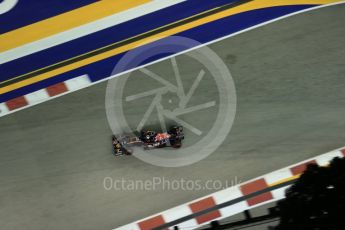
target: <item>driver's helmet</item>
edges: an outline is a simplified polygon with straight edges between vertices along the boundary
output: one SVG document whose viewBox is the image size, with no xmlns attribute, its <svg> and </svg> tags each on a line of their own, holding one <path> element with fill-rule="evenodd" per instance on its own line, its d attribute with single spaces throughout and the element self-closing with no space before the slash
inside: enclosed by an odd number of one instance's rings
<svg viewBox="0 0 345 230">
<path fill-rule="evenodd" d="M 152 131 L 146 131 L 143 136 L 145 137 L 143 138 L 147 141 L 152 141 L 156 135 L 156 132 Z"/>
</svg>

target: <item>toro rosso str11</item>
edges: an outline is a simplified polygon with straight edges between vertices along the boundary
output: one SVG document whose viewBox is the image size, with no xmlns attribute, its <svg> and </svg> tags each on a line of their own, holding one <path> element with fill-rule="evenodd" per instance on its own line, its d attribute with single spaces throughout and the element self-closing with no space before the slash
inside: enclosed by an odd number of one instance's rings
<svg viewBox="0 0 345 230">
<path fill-rule="evenodd" d="M 184 139 L 183 126 L 172 126 L 168 132 L 164 132 L 160 133 L 155 131 L 147 130 L 141 131 L 139 137 L 126 135 L 116 137 L 114 134 L 112 137 L 112 141 L 113 149 L 115 156 L 126 155 L 131 155 L 133 152 L 132 147 L 137 146 L 142 146 L 146 150 L 156 148 L 171 147 L 176 148 L 180 148 L 182 145 L 182 140 Z"/>
</svg>

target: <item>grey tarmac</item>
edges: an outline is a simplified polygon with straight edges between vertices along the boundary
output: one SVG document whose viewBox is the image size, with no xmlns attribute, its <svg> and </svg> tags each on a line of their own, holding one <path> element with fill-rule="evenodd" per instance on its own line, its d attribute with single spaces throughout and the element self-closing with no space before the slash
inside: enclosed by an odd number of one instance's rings
<svg viewBox="0 0 345 230">
<path fill-rule="evenodd" d="M 233 127 L 223 143 L 212 155 L 197 163 L 179 168 L 169 168 L 150 165 L 134 157 L 115 158 L 111 153 L 110 137 L 112 133 L 107 122 L 105 110 L 105 82 L 10 115 L 0 119 L 0 211 L 1 229 L 24 229 L 28 230 L 49 229 L 90 229 L 108 230 L 125 224 L 208 194 L 214 190 L 198 190 L 190 191 L 157 189 L 152 191 L 120 191 L 104 189 L 103 182 L 105 177 L 130 180 L 151 180 L 156 176 L 170 180 L 185 178 L 187 180 L 247 180 L 345 145 L 345 48 L 344 44 L 345 30 L 345 5 L 325 8 L 291 17 L 218 42 L 208 46 L 221 57 L 230 70 L 235 83 L 237 98 L 237 111 Z M 185 70 L 184 81 L 191 82 L 197 75 L 198 67 L 190 63 Z M 129 119 L 139 119 L 144 108 L 139 106 L 131 108 Z M 194 116 L 198 127 L 211 122 L 212 116 Z M 167 68 L 163 62 L 147 68 L 162 73 Z M 203 100 L 214 95 L 206 87 L 196 100 Z"/>
</svg>

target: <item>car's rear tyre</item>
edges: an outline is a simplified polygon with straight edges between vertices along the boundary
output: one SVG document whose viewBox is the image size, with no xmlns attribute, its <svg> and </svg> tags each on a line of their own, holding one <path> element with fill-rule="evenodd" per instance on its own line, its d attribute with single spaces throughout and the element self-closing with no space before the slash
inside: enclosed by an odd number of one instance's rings
<svg viewBox="0 0 345 230">
<path fill-rule="evenodd" d="M 180 148 L 182 146 L 182 142 L 173 142 L 172 144 L 171 142 L 171 146 L 174 148 Z"/>
</svg>

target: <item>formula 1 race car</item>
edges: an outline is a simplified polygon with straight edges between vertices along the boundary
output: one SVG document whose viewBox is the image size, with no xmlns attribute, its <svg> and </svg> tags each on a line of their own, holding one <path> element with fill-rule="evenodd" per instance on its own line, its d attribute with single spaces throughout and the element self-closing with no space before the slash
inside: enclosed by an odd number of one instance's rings
<svg viewBox="0 0 345 230">
<path fill-rule="evenodd" d="M 156 148 L 171 147 L 176 148 L 180 148 L 182 145 L 182 140 L 184 139 L 183 126 L 172 126 L 168 132 L 164 132 L 160 133 L 155 131 L 148 130 L 144 131 L 141 131 L 139 137 L 135 136 L 131 136 L 125 135 L 117 137 L 114 134 L 112 137 L 112 141 L 114 153 L 115 156 L 126 155 L 131 155 L 133 152 L 133 147 L 138 146 L 142 146 L 146 150 Z"/>
</svg>

